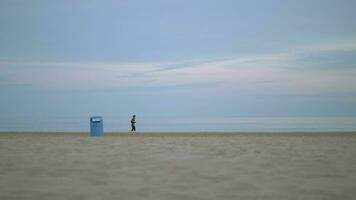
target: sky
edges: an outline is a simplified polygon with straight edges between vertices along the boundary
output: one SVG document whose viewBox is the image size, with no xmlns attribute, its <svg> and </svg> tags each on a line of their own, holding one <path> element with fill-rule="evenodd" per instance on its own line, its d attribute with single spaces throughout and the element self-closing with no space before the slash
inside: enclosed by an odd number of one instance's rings
<svg viewBox="0 0 356 200">
<path fill-rule="evenodd" d="M 58 1 L 36 0 L 0 0 L 0 113 L 4 116 L 89 116 L 93 115 L 114 116 L 129 116 L 134 113 L 143 117 L 347 117 L 356 117 L 356 11 L 356 1 L 350 0 L 211 0 L 152 0 L 148 1 L 128 0 L 64 0 Z"/>
</svg>

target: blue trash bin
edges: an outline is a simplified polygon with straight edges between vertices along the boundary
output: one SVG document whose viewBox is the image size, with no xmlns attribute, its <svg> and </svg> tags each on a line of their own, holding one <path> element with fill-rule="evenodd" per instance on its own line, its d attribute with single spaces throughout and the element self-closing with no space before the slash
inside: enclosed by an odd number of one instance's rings
<svg viewBox="0 0 356 200">
<path fill-rule="evenodd" d="M 104 136 L 103 125 L 103 118 L 100 116 L 94 116 L 90 118 L 90 136 Z"/>
</svg>

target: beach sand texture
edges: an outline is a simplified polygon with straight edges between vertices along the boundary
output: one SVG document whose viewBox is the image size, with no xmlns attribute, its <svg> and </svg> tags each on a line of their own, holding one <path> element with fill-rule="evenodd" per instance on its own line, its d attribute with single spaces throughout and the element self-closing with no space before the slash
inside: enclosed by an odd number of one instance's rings
<svg viewBox="0 0 356 200">
<path fill-rule="evenodd" d="M 29 199 L 33 200 L 50 199 L 109 199 L 150 199 L 154 200 L 165 199 L 175 200 L 182 199 L 256 199 L 271 200 L 302 199 L 315 200 L 340 199 L 344 200 L 356 199 L 356 133 L 247 133 L 243 134 L 199 133 L 176 133 L 169 135 L 169 133 L 139 133 L 134 136 L 124 133 L 111 133 L 102 138 L 89 137 L 84 133 L 0 133 L 0 199 Z"/>
</svg>

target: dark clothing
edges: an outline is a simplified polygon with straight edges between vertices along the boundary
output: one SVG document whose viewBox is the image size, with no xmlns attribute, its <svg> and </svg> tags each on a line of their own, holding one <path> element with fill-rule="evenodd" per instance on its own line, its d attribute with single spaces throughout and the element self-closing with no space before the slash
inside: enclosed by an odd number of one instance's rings
<svg viewBox="0 0 356 200">
<path fill-rule="evenodd" d="M 131 124 L 131 131 L 136 131 L 136 128 L 134 124 Z"/>
<path fill-rule="evenodd" d="M 136 129 L 135 125 L 136 121 L 135 118 L 132 118 L 131 123 L 131 131 L 136 131 Z"/>
</svg>

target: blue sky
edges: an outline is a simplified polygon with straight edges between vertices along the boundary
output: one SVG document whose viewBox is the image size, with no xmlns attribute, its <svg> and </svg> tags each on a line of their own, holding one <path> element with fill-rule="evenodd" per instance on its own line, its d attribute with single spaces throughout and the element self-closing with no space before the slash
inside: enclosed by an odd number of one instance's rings
<svg viewBox="0 0 356 200">
<path fill-rule="evenodd" d="M 163 1 L 83 1 L 1 0 L 0 5 L 0 110 L 3 115 L 20 116 L 86 116 L 93 115 L 116 116 L 128 116 L 135 112 L 138 116 L 157 117 L 247 117 L 320 116 L 324 117 L 347 116 L 356 116 L 356 26 L 355 1 L 343 0 L 256 1 L 221 0 L 187 1 L 179 0 Z"/>
</svg>

